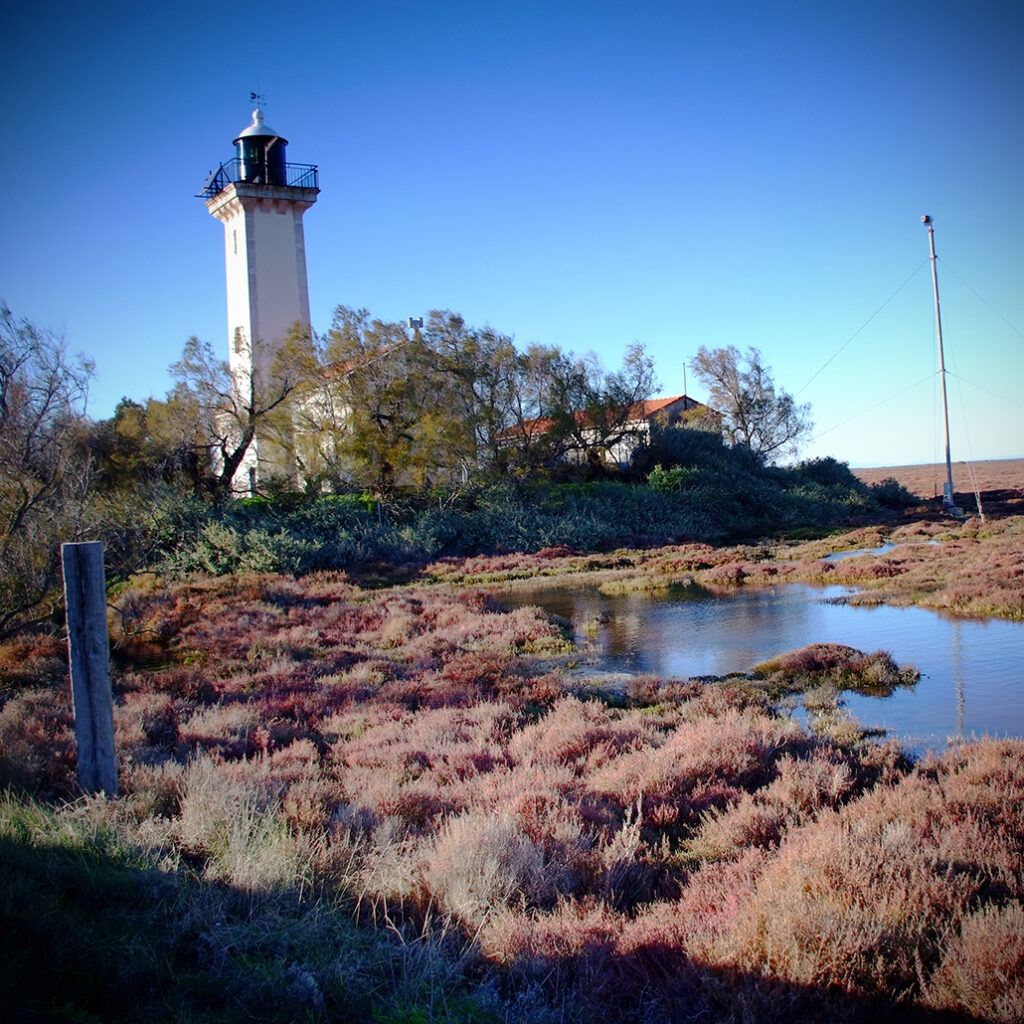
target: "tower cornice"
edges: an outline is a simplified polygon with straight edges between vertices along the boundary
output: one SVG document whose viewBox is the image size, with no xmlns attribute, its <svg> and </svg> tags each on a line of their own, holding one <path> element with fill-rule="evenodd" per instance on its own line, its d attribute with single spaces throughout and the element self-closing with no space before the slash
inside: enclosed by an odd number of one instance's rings
<svg viewBox="0 0 1024 1024">
<path fill-rule="evenodd" d="M 315 204 L 319 192 L 319 188 L 305 188 L 289 186 L 259 185 L 234 182 L 228 184 L 214 196 L 206 200 L 205 204 L 210 214 L 223 221 L 237 214 L 237 208 L 248 209 L 259 207 L 266 208 L 282 202 L 303 211 Z"/>
</svg>

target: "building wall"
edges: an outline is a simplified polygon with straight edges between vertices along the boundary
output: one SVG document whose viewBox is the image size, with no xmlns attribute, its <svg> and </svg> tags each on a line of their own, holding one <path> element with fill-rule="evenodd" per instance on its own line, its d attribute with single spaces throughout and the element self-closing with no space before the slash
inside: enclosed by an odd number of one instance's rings
<svg viewBox="0 0 1024 1024">
<path fill-rule="evenodd" d="M 249 264 L 249 292 L 253 337 L 258 344 L 256 360 L 267 369 L 273 354 L 297 321 L 307 326 L 310 321 L 301 210 L 294 203 L 278 201 L 261 201 L 253 205 L 246 203 L 245 222 Z"/>
<path fill-rule="evenodd" d="M 310 319 L 302 216 L 309 203 L 296 201 L 290 197 L 246 195 L 256 189 L 232 185 L 210 202 L 211 212 L 224 223 L 229 342 L 231 349 L 232 369 L 246 370 L 245 343 L 252 341 L 254 359 L 261 369 L 268 369 L 277 350 L 297 321 L 308 326 Z M 267 189 L 266 192 L 296 192 L 288 189 Z"/>
<path fill-rule="evenodd" d="M 250 278 L 247 254 L 250 242 L 251 232 L 248 227 L 246 214 L 241 202 L 234 202 L 223 208 L 225 233 L 228 337 L 229 341 L 229 362 L 238 387 L 243 390 L 247 385 L 247 376 L 251 372 L 249 344 L 252 340 L 253 320 L 251 313 Z M 246 377 L 246 384 L 241 378 Z"/>
</svg>

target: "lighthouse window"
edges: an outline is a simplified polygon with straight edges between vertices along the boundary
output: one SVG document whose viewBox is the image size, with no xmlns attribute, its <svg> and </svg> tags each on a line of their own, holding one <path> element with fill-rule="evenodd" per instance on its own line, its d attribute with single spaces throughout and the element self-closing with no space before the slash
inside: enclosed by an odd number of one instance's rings
<svg viewBox="0 0 1024 1024">
<path fill-rule="evenodd" d="M 237 239 L 237 230 L 233 230 L 232 234 L 233 238 L 233 244 L 234 254 L 238 254 Z"/>
</svg>

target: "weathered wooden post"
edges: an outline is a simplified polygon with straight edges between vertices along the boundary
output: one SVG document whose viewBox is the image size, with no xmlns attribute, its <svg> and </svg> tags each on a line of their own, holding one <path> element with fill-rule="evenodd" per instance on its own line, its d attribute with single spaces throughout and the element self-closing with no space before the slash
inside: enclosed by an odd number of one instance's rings
<svg viewBox="0 0 1024 1024">
<path fill-rule="evenodd" d="M 110 797 L 118 793 L 117 767 L 114 744 L 113 701 L 109 670 L 109 643 L 106 610 L 106 594 L 102 542 L 64 543 L 61 548 L 67 613 L 68 638 L 78 764 L 79 785 L 87 792 L 103 791 Z"/>
</svg>

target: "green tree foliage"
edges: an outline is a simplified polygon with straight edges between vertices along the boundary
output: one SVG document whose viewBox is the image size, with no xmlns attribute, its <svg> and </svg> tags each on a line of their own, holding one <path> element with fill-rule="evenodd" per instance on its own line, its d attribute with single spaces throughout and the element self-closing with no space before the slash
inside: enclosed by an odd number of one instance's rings
<svg viewBox="0 0 1024 1024">
<path fill-rule="evenodd" d="M 444 399 L 444 409 L 455 421 L 451 430 L 464 476 L 472 469 L 503 475 L 508 469 L 507 447 L 502 442 L 504 431 L 517 416 L 518 383 L 522 372 L 521 359 L 511 339 L 489 327 L 478 329 L 468 326 L 461 316 L 450 311 L 431 311 L 422 338 L 432 353 L 438 396 Z"/>
<path fill-rule="evenodd" d="M 278 439 L 280 444 L 289 445 L 295 468 L 296 484 L 309 495 L 343 491 L 351 485 L 351 474 L 345 466 L 343 456 L 344 439 L 349 428 L 348 399 L 341 384 L 343 377 L 339 367 L 331 365 L 325 349 L 329 339 L 313 336 L 311 370 L 289 404 L 290 418 L 283 436 Z"/>
<path fill-rule="evenodd" d="M 167 427 L 171 421 L 166 403 L 150 398 L 144 405 L 124 396 L 118 404 L 112 417 L 88 424 L 82 435 L 82 449 L 94 466 L 93 485 L 98 494 L 120 494 L 161 483 L 197 490 L 204 478 L 203 464 L 198 456 L 194 436 L 188 444 Z"/>
<path fill-rule="evenodd" d="M 602 475 L 618 446 L 637 431 L 634 406 L 651 396 L 656 384 L 652 362 L 639 344 L 630 347 L 618 372 L 606 373 L 593 353 L 580 358 L 555 346 L 532 344 L 520 353 L 509 338 L 489 328 L 470 329 L 454 313 L 431 313 L 425 337 L 433 352 L 440 375 L 437 393 L 446 396 L 445 409 L 455 413 L 466 431 L 465 446 L 474 450 L 470 461 L 484 478 L 537 478 L 581 465 L 592 475 Z"/>
<path fill-rule="evenodd" d="M 163 557 L 163 551 L 191 534 L 202 511 L 202 498 L 208 496 L 209 456 L 196 439 L 194 426 L 185 440 L 176 434 L 178 420 L 168 403 L 151 398 L 144 405 L 123 397 L 110 418 L 81 424 L 75 456 L 91 467 L 85 525 L 89 536 L 103 541 L 107 579 L 123 578 L 150 566 Z"/>
<path fill-rule="evenodd" d="M 702 345 L 691 365 L 700 382 L 708 389 L 710 405 L 721 414 L 723 432 L 731 444 L 746 447 L 771 463 L 793 456 L 808 437 L 813 427 L 808 404 L 798 405 L 793 397 L 783 390 L 775 387 L 770 367 L 762 364 L 760 351 L 750 347 L 744 357 L 734 346 L 710 350 Z"/>
<path fill-rule="evenodd" d="M 903 485 L 894 477 L 890 476 L 870 485 L 872 493 L 879 505 L 889 509 L 904 509 L 920 503 L 920 499 Z"/>
<path fill-rule="evenodd" d="M 323 349 L 324 371 L 331 377 L 344 405 L 345 428 L 338 440 L 338 457 L 351 482 L 382 497 L 401 487 L 422 489 L 440 480 L 466 453 L 465 427 L 448 407 L 448 382 L 437 379 L 432 352 L 418 332 L 410 338 L 403 325 L 371 319 L 368 311 L 338 306 Z"/>
<path fill-rule="evenodd" d="M 431 311 L 424 329 L 409 333 L 403 325 L 371 319 L 367 311 L 338 307 L 331 332 L 320 342 L 320 384 L 307 408 L 315 412 L 322 406 L 333 414 L 325 418 L 340 425 L 317 449 L 317 464 L 326 465 L 333 450 L 336 463 L 333 476 L 384 497 L 396 491 L 459 487 L 472 479 L 523 478 L 547 474 L 568 461 L 588 467 L 592 475 L 603 468 L 609 455 L 636 427 L 630 414 L 636 403 L 650 397 L 655 382 L 652 363 L 639 344 L 630 348 L 620 370 L 606 374 L 594 356 L 578 358 L 553 346 L 532 345 L 520 354 L 511 339 L 489 327 L 474 329 L 451 311 Z"/>
<path fill-rule="evenodd" d="M 49 614 L 51 598 L 60 591 L 60 543 L 77 539 L 83 519 L 89 484 L 89 461 L 76 457 L 76 438 L 83 422 L 86 397 L 94 366 L 81 356 L 69 356 L 64 339 L 16 316 L 4 305 L 0 309 L 0 568 L 0 637 L 8 634 L 24 623 Z"/>
</svg>

